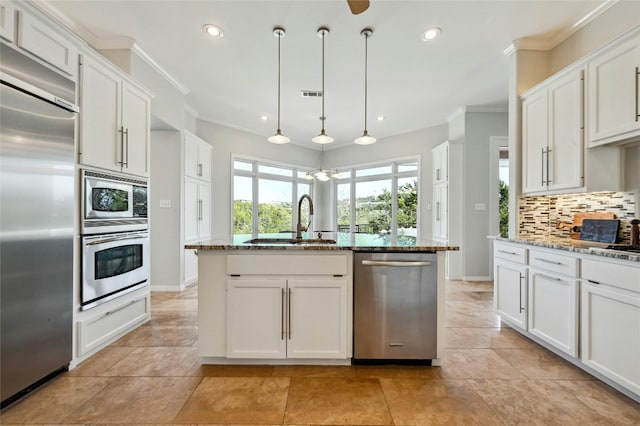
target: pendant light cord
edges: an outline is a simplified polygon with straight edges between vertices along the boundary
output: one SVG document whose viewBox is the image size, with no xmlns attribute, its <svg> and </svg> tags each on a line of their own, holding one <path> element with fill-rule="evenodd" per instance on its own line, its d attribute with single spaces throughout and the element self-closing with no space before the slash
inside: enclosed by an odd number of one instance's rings
<svg viewBox="0 0 640 426">
<path fill-rule="evenodd" d="M 322 115 L 321 119 L 322 121 L 322 134 L 325 130 L 324 126 L 325 124 L 325 119 L 326 119 L 324 111 L 325 99 L 325 82 L 324 84 L 325 78 L 325 43 L 326 31 L 323 31 L 322 36 Z"/>
<path fill-rule="evenodd" d="M 364 120 L 365 127 L 364 130 L 366 133 L 367 129 L 367 105 L 368 101 L 367 97 L 368 79 L 368 71 L 367 73 L 368 65 L 367 67 L 368 61 L 368 41 L 369 35 L 365 35 L 365 92 L 364 101 L 365 99 L 364 111 L 365 115 Z"/>
<path fill-rule="evenodd" d="M 278 112 L 277 110 L 278 117 L 277 132 L 279 133 L 281 132 L 280 125 L 280 104 L 281 98 L 280 100 L 281 80 L 281 41 L 282 35 L 283 34 L 279 33 L 278 38 Z"/>
</svg>

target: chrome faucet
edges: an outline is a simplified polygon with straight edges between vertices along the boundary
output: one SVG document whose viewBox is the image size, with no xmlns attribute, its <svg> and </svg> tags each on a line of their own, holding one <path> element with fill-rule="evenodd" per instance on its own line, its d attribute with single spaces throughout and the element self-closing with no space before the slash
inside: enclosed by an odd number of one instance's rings
<svg viewBox="0 0 640 426">
<path fill-rule="evenodd" d="M 313 203 L 311 197 L 307 194 L 305 194 L 300 197 L 298 205 L 297 215 L 298 219 L 296 231 L 296 239 L 302 239 L 302 232 L 307 231 L 311 223 L 311 217 L 314 213 Z M 309 223 L 305 229 L 301 223 L 301 211 L 302 203 L 305 198 L 308 200 L 309 206 Z"/>
</svg>

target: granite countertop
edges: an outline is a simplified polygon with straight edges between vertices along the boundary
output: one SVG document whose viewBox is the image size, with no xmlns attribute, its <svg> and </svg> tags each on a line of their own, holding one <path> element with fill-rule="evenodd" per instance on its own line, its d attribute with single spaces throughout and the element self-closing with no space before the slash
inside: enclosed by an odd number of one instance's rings
<svg viewBox="0 0 640 426">
<path fill-rule="evenodd" d="M 206 241 L 205 242 L 185 245 L 185 249 L 210 250 L 276 250 L 299 251 L 338 251 L 342 250 L 353 251 L 358 251 L 362 250 L 384 252 L 421 252 L 426 251 L 430 252 L 441 251 L 458 251 L 459 247 L 436 242 L 428 241 L 419 242 L 416 246 L 366 245 L 324 244 L 318 243 L 303 243 L 289 244 L 291 243 L 277 244 L 272 243 L 266 244 L 231 244 L 222 242 Z"/>
<path fill-rule="evenodd" d="M 615 250 L 607 249 L 608 243 L 600 243 L 591 241 L 577 240 L 566 238 L 558 238 L 550 237 L 538 240 L 528 240 L 504 238 L 492 236 L 490 238 L 495 240 L 539 247 L 555 249 L 579 253 L 606 257 L 610 258 L 640 262 L 640 254 Z"/>
</svg>

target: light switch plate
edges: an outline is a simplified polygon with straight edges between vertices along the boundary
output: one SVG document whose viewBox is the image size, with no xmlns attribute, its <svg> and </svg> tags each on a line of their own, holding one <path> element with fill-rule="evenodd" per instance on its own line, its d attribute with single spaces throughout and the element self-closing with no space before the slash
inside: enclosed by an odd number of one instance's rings
<svg viewBox="0 0 640 426">
<path fill-rule="evenodd" d="M 160 207 L 163 208 L 171 208 L 171 200 L 160 200 Z"/>
<path fill-rule="evenodd" d="M 486 203 L 476 203 L 475 206 L 475 210 L 478 211 L 482 211 L 486 210 Z"/>
</svg>

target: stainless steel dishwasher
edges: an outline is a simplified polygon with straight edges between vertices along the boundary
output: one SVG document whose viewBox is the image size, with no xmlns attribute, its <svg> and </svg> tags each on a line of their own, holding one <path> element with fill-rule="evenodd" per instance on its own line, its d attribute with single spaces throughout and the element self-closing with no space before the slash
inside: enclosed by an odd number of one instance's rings
<svg viewBox="0 0 640 426">
<path fill-rule="evenodd" d="M 437 359 L 437 253 L 408 252 L 400 253 L 356 252 L 354 256 L 354 360 L 428 360 Z"/>
</svg>

